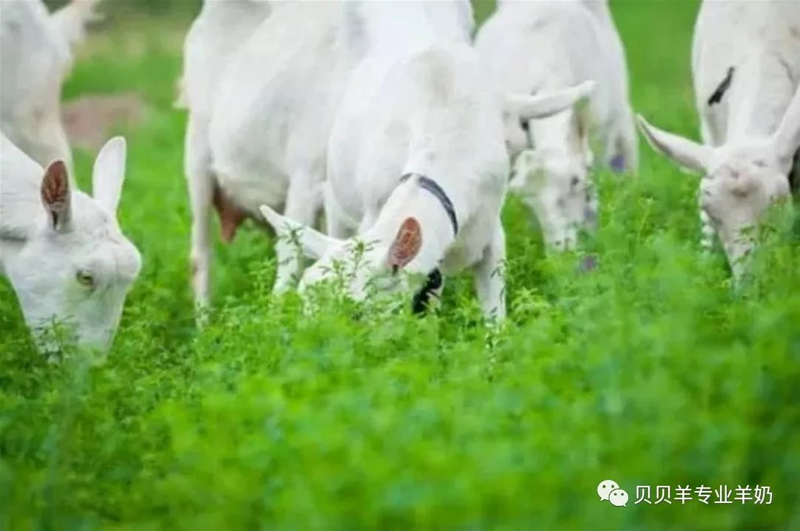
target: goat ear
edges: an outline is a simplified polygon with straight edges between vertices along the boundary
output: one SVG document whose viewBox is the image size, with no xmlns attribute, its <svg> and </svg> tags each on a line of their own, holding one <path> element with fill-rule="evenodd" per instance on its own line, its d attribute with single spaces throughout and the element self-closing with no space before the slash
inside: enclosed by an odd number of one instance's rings
<svg viewBox="0 0 800 531">
<path fill-rule="evenodd" d="M 586 81 L 577 85 L 561 90 L 535 96 L 506 95 L 504 105 L 505 111 L 513 116 L 517 116 L 524 121 L 548 117 L 554 115 L 570 108 L 582 99 L 592 94 L 597 84 L 593 81 Z"/>
<path fill-rule="evenodd" d="M 342 241 L 325 235 L 307 226 L 289 219 L 279 214 L 266 205 L 261 205 L 260 210 L 266 220 L 274 229 L 279 237 L 286 238 L 292 238 L 294 234 L 298 239 L 304 254 L 314 259 L 319 259 L 331 248 L 342 243 Z"/>
<path fill-rule="evenodd" d="M 126 156 L 127 151 L 126 142 L 123 137 L 115 137 L 107 142 L 100 151 L 95 161 L 93 169 L 93 197 L 105 210 L 112 214 L 116 213 L 117 208 L 121 194 L 125 174 Z"/>
<path fill-rule="evenodd" d="M 419 252 L 422 244 L 422 234 L 419 222 L 414 217 L 408 217 L 401 225 L 387 255 L 387 265 L 394 273 L 403 268 L 415 258 Z"/>
<path fill-rule="evenodd" d="M 637 115 L 637 119 L 640 130 L 652 147 L 666 156 L 681 167 L 689 170 L 703 172 L 710 166 L 713 149 L 680 136 L 658 129 L 647 122 L 641 115 Z"/>
<path fill-rule="evenodd" d="M 52 228 L 58 232 L 67 232 L 71 219 L 71 193 L 67 169 L 64 161 L 58 160 L 49 165 L 46 170 L 40 188 L 40 193 L 42 201 Z"/>
<path fill-rule="evenodd" d="M 776 132 L 773 137 L 777 153 L 780 159 L 788 162 L 792 160 L 800 146 L 800 87 L 798 87 L 790 104 Z"/>
</svg>

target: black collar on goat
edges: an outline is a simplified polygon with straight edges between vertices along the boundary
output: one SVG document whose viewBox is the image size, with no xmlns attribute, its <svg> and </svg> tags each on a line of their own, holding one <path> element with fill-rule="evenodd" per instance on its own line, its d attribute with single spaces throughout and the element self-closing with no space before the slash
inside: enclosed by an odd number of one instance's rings
<svg viewBox="0 0 800 531">
<path fill-rule="evenodd" d="M 420 187 L 428 191 L 436 197 L 440 201 L 450 220 L 455 235 L 458 234 L 459 227 L 454 207 L 452 202 L 448 196 L 440 186 L 433 180 L 423 175 L 411 173 L 407 173 L 401 177 L 400 182 L 404 182 L 415 175 L 418 177 Z"/>
</svg>

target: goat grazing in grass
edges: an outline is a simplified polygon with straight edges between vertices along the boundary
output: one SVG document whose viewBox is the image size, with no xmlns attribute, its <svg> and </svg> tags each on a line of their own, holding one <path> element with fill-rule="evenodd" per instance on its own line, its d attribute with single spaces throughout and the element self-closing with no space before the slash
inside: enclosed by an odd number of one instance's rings
<svg viewBox="0 0 800 531">
<path fill-rule="evenodd" d="M 92 196 L 73 189 L 65 161 L 55 160 L 44 169 L 0 134 L 0 175 L 2 179 L 0 190 L 0 272 L 9 279 L 17 295 L 26 322 L 33 332 L 42 351 L 49 352 L 56 346 L 44 331 L 56 322 L 68 325 L 75 334 L 79 345 L 104 350 L 108 349 L 116 332 L 127 292 L 139 273 L 141 260 L 139 252 L 120 230 L 116 215 L 125 173 L 126 143 L 121 137 L 110 140 L 101 150 L 94 164 Z"/>
<path fill-rule="evenodd" d="M 500 217 L 510 165 L 504 141 L 501 98 L 497 94 L 468 39 L 442 31 L 439 21 L 418 2 L 353 2 L 346 5 L 345 16 L 368 42 L 368 52 L 351 77 L 328 144 L 328 179 L 325 192 L 325 209 L 329 235 L 324 235 L 263 205 L 263 215 L 280 234 L 294 233 L 305 253 L 318 261 L 305 272 L 300 285 L 301 291 L 318 282 L 335 277 L 338 262 L 353 273 L 346 286 L 353 299 L 362 299 L 373 285 L 381 291 L 410 290 L 409 277 L 428 278 L 425 289 L 439 290 L 442 275 L 471 267 L 483 311 L 487 318 L 501 320 L 505 315 L 503 262 L 505 257 L 505 239 Z M 562 111 L 587 94 L 590 87 L 584 85 L 548 95 L 516 97 L 509 105 L 529 119 Z M 444 18 L 448 9 L 455 20 L 463 8 L 461 2 L 435 2 Z"/>
<path fill-rule="evenodd" d="M 184 87 L 191 113 L 186 148 L 186 166 L 193 212 L 192 243 L 193 284 L 198 307 L 208 304 L 210 259 L 209 216 L 212 204 L 216 206 L 221 219 L 223 240 L 231 241 L 239 224 L 248 216 L 258 216 L 258 206 L 265 204 L 304 224 L 312 224 L 322 205 L 322 186 L 327 172 L 326 153 L 334 117 L 352 71 L 366 50 L 358 23 L 344 17 L 348 2 L 289 2 L 264 17 L 231 52 L 214 65 L 212 73 L 202 61 L 197 61 L 198 74 L 192 74 L 196 63 L 191 59 L 192 47 L 202 47 L 204 38 L 221 39 L 214 32 L 229 33 L 236 28 L 217 27 L 208 38 L 198 33 L 187 38 L 187 58 Z M 472 29 L 471 7 L 464 0 L 452 18 L 449 6 L 438 2 L 421 4 L 445 33 L 453 34 L 466 42 Z M 279 240 L 276 245 L 278 268 L 274 291 L 279 294 L 289 288 L 300 272 L 301 260 L 295 247 L 285 240 Z M 254 10 L 265 5 L 239 1 L 237 9 Z M 209 16 L 222 17 L 224 1 Z"/>
<path fill-rule="evenodd" d="M 597 198 L 590 178 L 596 154 L 602 165 L 618 172 L 635 172 L 638 165 L 638 152 L 634 121 L 628 98 L 628 78 L 623 48 L 604 1 L 538 2 L 521 2 L 505 1 L 481 29 L 476 40 L 476 47 L 499 88 L 507 92 L 534 93 L 562 88 L 591 80 L 597 84 L 587 103 L 551 117 L 522 121 L 512 114 L 506 114 L 506 135 L 511 155 L 516 158 L 510 190 L 519 193 L 538 218 L 548 249 L 566 249 L 574 246 L 579 230 L 593 230 L 597 214 Z"/>
<path fill-rule="evenodd" d="M 641 130 L 651 145 L 683 168 L 704 174 L 700 181 L 699 198 L 704 247 L 711 247 L 715 233 L 719 237 L 735 276 L 739 276 L 745 269 L 745 258 L 755 246 L 751 229 L 757 226 L 769 207 L 788 198 L 791 192 L 790 183 L 795 158 L 800 147 L 800 10 L 795 2 L 727 2 L 706 0 L 702 5 L 695 30 L 692 63 L 696 103 L 701 120 L 702 144 L 658 129 L 640 117 Z"/>
</svg>

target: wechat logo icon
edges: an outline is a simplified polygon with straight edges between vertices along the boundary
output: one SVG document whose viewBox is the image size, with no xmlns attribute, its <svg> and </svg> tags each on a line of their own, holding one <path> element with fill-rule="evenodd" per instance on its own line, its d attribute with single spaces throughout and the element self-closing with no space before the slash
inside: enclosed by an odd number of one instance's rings
<svg viewBox="0 0 800 531">
<path fill-rule="evenodd" d="M 618 507 L 622 507 L 626 506 L 629 498 L 627 492 L 619 487 L 618 483 L 612 480 L 604 480 L 597 485 L 597 493 L 601 501 L 608 501 L 612 505 Z"/>
</svg>

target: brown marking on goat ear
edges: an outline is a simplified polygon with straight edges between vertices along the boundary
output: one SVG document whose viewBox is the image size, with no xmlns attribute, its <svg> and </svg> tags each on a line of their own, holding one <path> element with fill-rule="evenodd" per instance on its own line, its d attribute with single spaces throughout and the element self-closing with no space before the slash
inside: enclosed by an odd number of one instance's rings
<svg viewBox="0 0 800 531">
<path fill-rule="evenodd" d="M 393 273 L 404 267 L 416 257 L 422 245 L 422 239 L 421 226 L 415 218 L 411 217 L 406 219 L 401 225 L 388 253 L 387 262 Z"/>
<path fill-rule="evenodd" d="M 224 243 L 228 244 L 233 240 L 240 225 L 248 216 L 246 212 L 238 207 L 231 199 L 229 199 L 222 189 L 215 183 L 213 198 L 213 203 L 219 217 L 221 226 L 221 237 Z"/>
<path fill-rule="evenodd" d="M 40 188 L 40 193 L 43 204 L 48 214 L 52 227 L 58 231 L 63 229 L 70 220 L 71 212 L 71 196 L 69 183 L 69 179 L 66 166 L 64 162 L 60 160 L 56 160 L 49 165 L 46 170 Z"/>
</svg>

